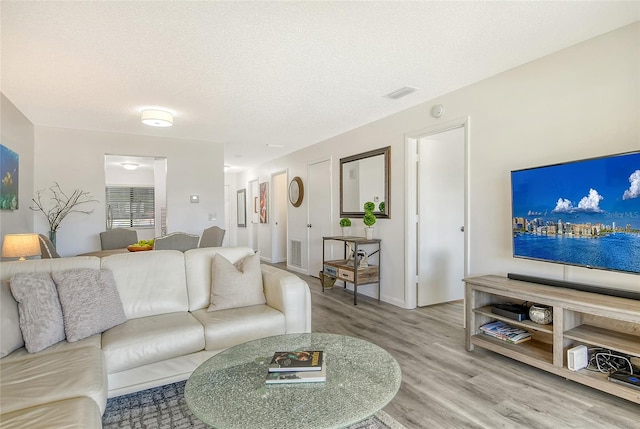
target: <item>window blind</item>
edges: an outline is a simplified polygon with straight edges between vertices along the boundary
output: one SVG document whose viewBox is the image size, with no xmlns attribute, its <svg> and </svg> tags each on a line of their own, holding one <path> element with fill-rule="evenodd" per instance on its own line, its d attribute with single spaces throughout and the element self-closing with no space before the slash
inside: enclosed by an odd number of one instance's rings
<svg viewBox="0 0 640 429">
<path fill-rule="evenodd" d="M 106 191 L 107 219 L 107 228 L 155 228 L 155 208 L 154 187 L 141 187 L 107 186 Z"/>
</svg>

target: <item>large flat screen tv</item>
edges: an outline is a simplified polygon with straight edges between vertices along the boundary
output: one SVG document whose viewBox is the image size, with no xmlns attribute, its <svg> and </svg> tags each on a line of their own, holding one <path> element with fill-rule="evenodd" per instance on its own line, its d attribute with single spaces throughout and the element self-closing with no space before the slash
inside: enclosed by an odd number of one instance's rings
<svg viewBox="0 0 640 429">
<path fill-rule="evenodd" d="M 640 274 L 640 152 L 632 152 L 547 166 L 511 171 L 512 204 L 513 256 L 519 258 L 524 258 L 570 265 Z"/>
</svg>

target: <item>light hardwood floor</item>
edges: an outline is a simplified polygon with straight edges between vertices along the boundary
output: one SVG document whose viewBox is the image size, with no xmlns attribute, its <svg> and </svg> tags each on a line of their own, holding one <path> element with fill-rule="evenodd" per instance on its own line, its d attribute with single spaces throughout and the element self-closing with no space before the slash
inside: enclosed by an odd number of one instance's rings
<svg viewBox="0 0 640 429">
<path fill-rule="evenodd" d="M 310 285 L 312 300 L 312 331 L 343 334 L 361 338 L 381 346 L 393 355 L 401 366 L 403 377 L 400 390 L 394 399 L 384 410 L 408 428 L 633 428 L 640 429 L 640 405 L 610 395 L 545 372 L 497 354 L 477 348 L 472 352 L 467 352 L 464 347 L 463 302 L 447 303 L 408 311 L 359 294 L 357 307 L 353 305 L 353 295 L 340 286 L 323 292 L 318 279 L 298 274 Z"/>
</svg>

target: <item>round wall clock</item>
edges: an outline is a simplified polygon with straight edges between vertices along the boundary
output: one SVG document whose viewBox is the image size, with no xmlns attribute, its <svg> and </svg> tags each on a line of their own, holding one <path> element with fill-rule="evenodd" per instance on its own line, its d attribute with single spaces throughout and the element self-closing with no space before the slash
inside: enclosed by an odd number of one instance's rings
<svg viewBox="0 0 640 429">
<path fill-rule="evenodd" d="M 291 181 L 289 185 L 289 199 L 291 204 L 295 207 L 297 207 L 301 205 L 303 199 L 304 191 L 302 179 L 296 175 Z"/>
</svg>

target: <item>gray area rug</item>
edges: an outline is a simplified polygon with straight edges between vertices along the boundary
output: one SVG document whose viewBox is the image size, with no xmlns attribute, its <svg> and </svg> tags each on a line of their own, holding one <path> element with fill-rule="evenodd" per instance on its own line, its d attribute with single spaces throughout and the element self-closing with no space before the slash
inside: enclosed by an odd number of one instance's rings
<svg viewBox="0 0 640 429">
<path fill-rule="evenodd" d="M 125 428 L 142 429 L 184 429 L 191 428 L 204 429 L 209 427 L 196 418 L 189 410 L 184 397 L 184 388 L 186 381 L 167 385 L 109 399 L 103 418 L 103 429 Z M 363 421 L 349 427 L 349 429 L 406 429 L 382 410 L 373 416 Z"/>
</svg>

